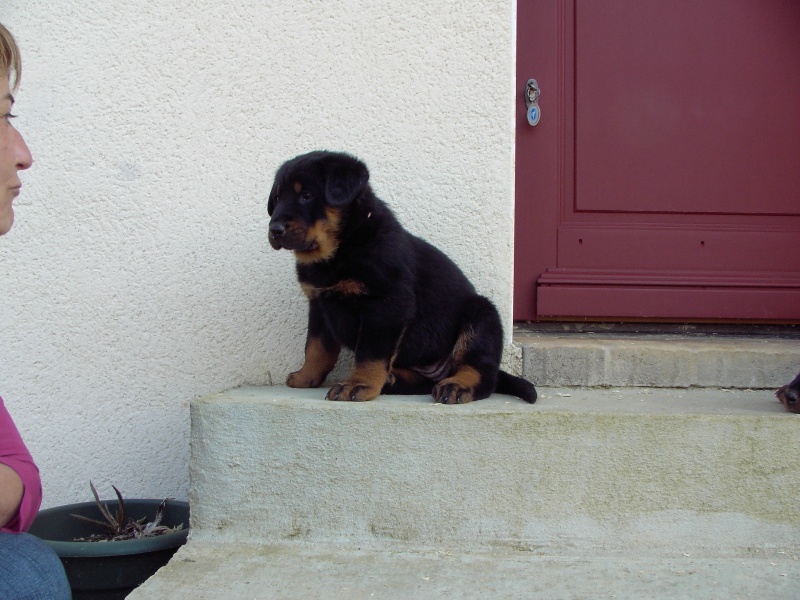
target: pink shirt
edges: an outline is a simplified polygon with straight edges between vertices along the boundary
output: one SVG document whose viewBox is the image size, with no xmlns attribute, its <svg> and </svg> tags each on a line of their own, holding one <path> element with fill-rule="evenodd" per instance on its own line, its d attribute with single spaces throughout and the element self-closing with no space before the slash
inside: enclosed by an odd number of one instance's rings
<svg viewBox="0 0 800 600">
<path fill-rule="evenodd" d="M 6 526 L 0 527 L 0 532 L 6 532 L 19 533 L 27 530 L 36 516 L 42 500 L 42 488 L 38 470 L 17 429 L 0 398 L 0 463 L 6 464 L 18 473 L 22 480 L 24 489 L 22 499 L 17 515 Z"/>
</svg>

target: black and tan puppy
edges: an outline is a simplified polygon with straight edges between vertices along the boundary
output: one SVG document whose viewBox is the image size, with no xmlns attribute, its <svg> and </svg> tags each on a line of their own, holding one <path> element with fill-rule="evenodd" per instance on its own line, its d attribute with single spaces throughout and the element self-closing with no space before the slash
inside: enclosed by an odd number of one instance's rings
<svg viewBox="0 0 800 600">
<path fill-rule="evenodd" d="M 318 151 L 292 158 L 279 168 L 268 201 L 270 244 L 276 249 L 286 248 L 295 252 L 298 280 L 310 304 L 304 366 L 289 375 L 286 384 L 292 387 L 319 387 L 334 366 L 343 346 L 354 350 L 355 366 L 347 380 L 332 386 L 325 397 L 331 400 L 366 401 L 382 394 L 431 393 L 438 402 L 453 404 L 482 399 L 495 392 L 515 395 L 533 404 L 537 397 L 533 384 L 499 370 L 503 343 L 502 325 L 496 308 L 487 298 L 480 296 L 457 266 L 437 248 L 405 231 L 388 207 L 370 190 L 368 169 L 362 162 L 346 154 Z"/>
</svg>

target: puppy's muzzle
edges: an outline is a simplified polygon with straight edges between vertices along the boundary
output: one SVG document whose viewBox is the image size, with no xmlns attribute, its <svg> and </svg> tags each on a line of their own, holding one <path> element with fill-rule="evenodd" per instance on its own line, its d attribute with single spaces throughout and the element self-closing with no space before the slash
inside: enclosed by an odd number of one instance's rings
<svg viewBox="0 0 800 600">
<path fill-rule="evenodd" d="M 306 239 L 308 232 L 305 228 L 291 221 L 276 220 L 272 219 L 269 225 L 269 231 L 268 238 L 271 245 L 275 250 L 283 248 L 290 250 L 305 251 L 309 251 L 314 249 L 318 246 L 315 241 Z"/>
<path fill-rule="evenodd" d="M 287 229 L 286 224 L 282 222 L 270 221 L 269 228 L 268 238 L 272 247 L 277 250 L 283 248 L 281 240 Z"/>
</svg>

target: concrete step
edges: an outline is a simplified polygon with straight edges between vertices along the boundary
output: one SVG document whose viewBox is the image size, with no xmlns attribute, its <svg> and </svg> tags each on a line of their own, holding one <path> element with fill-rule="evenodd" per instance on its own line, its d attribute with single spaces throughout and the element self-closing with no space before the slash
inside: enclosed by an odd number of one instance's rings
<svg viewBox="0 0 800 600">
<path fill-rule="evenodd" d="M 651 333 L 610 328 L 576 332 L 552 327 L 541 331 L 518 325 L 514 333 L 514 343 L 522 348 L 522 375 L 539 385 L 556 386 L 578 386 L 661 387 L 670 388 L 693 387 L 749 389 L 775 389 L 789 382 L 800 369 L 800 338 L 794 333 L 759 335 L 696 333 L 690 335 L 679 333 Z"/>
<path fill-rule="evenodd" d="M 239 388 L 192 402 L 191 479 L 192 530 L 190 540 L 170 564 L 130 597 L 136 600 L 170 598 L 702 598 L 784 598 L 800 596 L 800 513 L 795 507 L 800 486 L 798 415 L 788 414 L 769 391 L 632 388 L 542 388 L 535 406 L 501 394 L 469 405 L 443 406 L 421 396 L 381 397 L 369 403 L 336 403 L 324 401 L 325 390 L 296 390 L 277 386 Z"/>
<path fill-rule="evenodd" d="M 377 547 L 399 542 L 418 547 L 518 548 L 560 554 L 593 550 L 617 553 L 636 547 L 638 551 L 740 553 L 749 549 L 794 548 L 800 538 L 800 512 L 790 509 L 800 489 L 800 471 L 795 462 L 800 446 L 800 417 L 786 412 L 770 391 L 631 389 L 541 389 L 541 400 L 532 406 L 511 397 L 497 395 L 462 407 L 440 405 L 423 396 L 386 396 L 364 404 L 325 402 L 323 390 L 296 390 L 279 386 L 239 388 L 192 403 L 191 503 L 193 531 L 216 540 L 254 542 L 291 540 Z"/>
</svg>

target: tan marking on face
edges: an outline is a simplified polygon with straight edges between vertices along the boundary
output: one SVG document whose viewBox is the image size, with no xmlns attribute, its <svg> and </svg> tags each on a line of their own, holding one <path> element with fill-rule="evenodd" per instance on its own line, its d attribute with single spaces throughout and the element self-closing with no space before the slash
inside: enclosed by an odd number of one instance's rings
<svg viewBox="0 0 800 600">
<path fill-rule="evenodd" d="M 305 251 L 295 251 L 296 261 L 303 263 L 311 263 L 323 261 L 330 259 L 335 253 L 338 247 L 338 232 L 340 220 L 340 214 L 338 210 L 330 207 L 325 208 L 326 217 L 314 223 L 307 231 L 305 240 L 309 243 L 315 242 L 316 246 L 313 250 Z"/>
<path fill-rule="evenodd" d="M 296 194 L 300 194 L 302 190 L 302 186 L 301 182 L 297 181 L 293 183 L 293 189 Z"/>
<path fill-rule="evenodd" d="M 306 344 L 304 364 L 299 371 L 291 373 L 287 379 L 287 386 L 297 388 L 318 387 L 323 381 L 336 364 L 339 353 L 338 347 L 331 350 L 327 350 L 322 342 L 319 338 L 311 338 Z"/>
<path fill-rule="evenodd" d="M 318 289 L 313 286 L 313 285 L 305 283 L 300 283 L 301 289 L 305 296 L 310 299 L 318 296 Z"/>
</svg>

